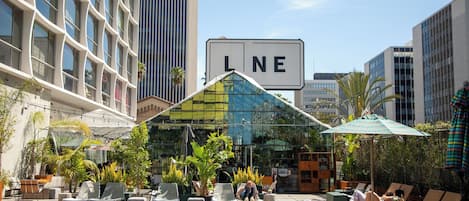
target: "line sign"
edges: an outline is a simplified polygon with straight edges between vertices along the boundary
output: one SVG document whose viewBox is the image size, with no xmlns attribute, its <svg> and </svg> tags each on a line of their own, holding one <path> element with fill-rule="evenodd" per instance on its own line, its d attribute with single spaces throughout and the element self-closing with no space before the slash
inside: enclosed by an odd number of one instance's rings
<svg viewBox="0 0 469 201">
<path fill-rule="evenodd" d="M 284 90 L 291 89 L 295 90 L 303 88 L 304 84 L 304 44 L 302 40 L 296 39 L 209 39 L 206 44 L 206 75 L 208 81 L 221 74 L 234 70 L 241 72 L 257 81 L 262 86 L 266 89 L 275 89 Z"/>
</svg>

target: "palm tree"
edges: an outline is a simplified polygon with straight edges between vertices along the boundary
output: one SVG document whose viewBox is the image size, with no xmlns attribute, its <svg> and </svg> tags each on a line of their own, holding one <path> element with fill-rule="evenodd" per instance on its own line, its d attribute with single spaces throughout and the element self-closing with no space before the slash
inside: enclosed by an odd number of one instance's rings
<svg viewBox="0 0 469 201">
<path fill-rule="evenodd" d="M 393 100 L 400 97 L 397 95 L 391 95 L 385 96 L 385 91 L 393 86 L 392 84 L 381 86 L 380 84 L 385 81 L 383 77 L 379 77 L 373 80 L 370 80 L 370 75 L 366 75 L 362 72 L 351 72 L 348 77 L 342 78 L 337 78 L 336 81 L 345 98 L 340 99 L 339 94 L 334 94 L 341 102 L 338 106 L 343 106 L 353 115 L 352 119 L 359 117 L 366 111 L 373 112 L 385 103 Z"/>
<path fill-rule="evenodd" d="M 382 82 L 385 82 L 384 78 L 380 77 L 370 81 L 370 75 L 366 75 L 362 72 L 353 72 L 345 77 L 341 77 L 336 79 L 338 86 L 344 97 L 340 97 L 340 94 L 336 94 L 332 90 L 332 92 L 340 101 L 339 105 L 336 105 L 339 109 L 346 108 L 347 111 L 342 111 L 342 113 L 348 115 L 345 121 L 350 121 L 361 116 L 366 112 L 373 112 L 385 103 L 400 97 L 397 95 L 393 95 L 385 96 L 385 91 L 393 86 L 391 84 L 382 86 Z M 347 177 L 353 178 L 354 166 L 353 168 L 354 160 L 353 154 L 356 149 L 360 147 L 358 140 L 361 135 L 355 135 L 349 134 L 342 137 L 346 145 L 346 151 L 345 160 L 342 168 Z"/>
<path fill-rule="evenodd" d="M 173 67 L 170 72 L 171 76 L 171 80 L 173 84 L 177 85 L 181 85 L 183 83 L 185 75 L 184 69 L 181 67 Z"/>
</svg>

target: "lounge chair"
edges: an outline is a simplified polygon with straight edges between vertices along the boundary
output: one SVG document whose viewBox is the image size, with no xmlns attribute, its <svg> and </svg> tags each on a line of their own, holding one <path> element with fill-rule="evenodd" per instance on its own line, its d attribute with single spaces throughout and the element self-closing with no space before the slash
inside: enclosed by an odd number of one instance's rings
<svg viewBox="0 0 469 201">
<path fill-rule="evenodd" d="M 178 188 L 177 184 L 175 183 L 161 183 L 159 187 L 159 194 L 154 198 L 150 201 L 179 201 Z"/>
<path fill-rule="evenodd" d="M 426 194 L 423 200 L 424 201 L 440 201 L 443 196 L 445 192 L 446 191 L 431 189 L 429 189 Z"/>
<path fill-rule="evenodd" d="M 231 201 L 236 200 L 234 193 L 233 187 L 231 183 L 217 183 L 216 182 L 213 196 L 213 200 L 216 201 Z"/>
<path fill-rule="evenodd" d="M 461 201 L 462 197 L 461 198 L 461 194 L 447 191 L 444 195 L 442 199 L 440 200 L 443 201 Z"/>
<path fill-rule="evenodd" d="M 107 200 L 120 201 L 125 199 L 124 195 L 125 187 L 123 183 L 119 183 L 109 182 L 111 183 L 107 183 L 104 190 L 100 200 Z"/>
<path fill-rule="evenodd" d="M 42 185 L 39 184 L 38 180 L 20 180 L 22 197 L 24 199 L 47 199 L 49 198 L 49 194 L 48 190 L 43 190 Z"/>
<path fill-rule="evenodd" d="M 95 183 L 90 181 L 86 181 L 81 184 L 78 194 L 76 198 L 64 198 L 63 201 L 78 201 L 95 200 L 99 200 L 100 197 L 99 196 L 100 187 L 99 183 Z"/>
<path fill-rule="evenodd" d="M 400 188 L 399 189 L 404 191 L 404 197 L 403 195 L 404 200 L 407 200 L 411 194 L 413 190 L 414 186 L 405 184 L 402 184 Z"/>
<path fill-rule="evenodd" d="M 403 195 L 404 200 L 408 200 L 407 199 L 410 195 L 413 188 L 413 186 L 404 184 L 396 183 L 391 183 L 387 190 L 386 190 L 385 194 L 389 192 L 394 193 L 399 189 L 404 191 L 404 197 Z M 366 192 L 365 193 L 365 200 L 368 201 L 378 201 L 382 200 L 383 196 L 380 196 L 374 192 L 368 191 Z"/>
<path fill-rule="evenodd" d="M 387 190 L 386 190 L 385 194 L 389 192 L 392 192 L 393 193 L 397 190 L 401 188 L 402 184 L 398 183 L 391 183 Z"/>
</svg>

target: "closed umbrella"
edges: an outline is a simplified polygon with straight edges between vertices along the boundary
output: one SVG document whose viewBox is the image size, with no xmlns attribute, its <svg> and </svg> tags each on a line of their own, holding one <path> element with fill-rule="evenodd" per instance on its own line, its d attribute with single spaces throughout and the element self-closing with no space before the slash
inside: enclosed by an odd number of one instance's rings
<svg viewBox="0 0 469 201">
<path fill-rule="evenodd" d="M 321 132 L 321 133 L 340 134 L 359 134 L 366 135 L 371 137 L 371 146 L 373 146 L 373 140 L 375 136 L 394 136 L 398 135 L 417 136 L 430 136 L 430 134 L 423 132 L 417 130 L 400 123 L 394 121 L 375 114 L 369 114 L 344 124 L 329 129 Z M 373 148 L 370 151 L 370 158 L 371 166 L 370 170 L 371 182 L 371 189 L 374 190 L 373 167 Z"/>
<path fill-rule="evenodd" d="M 458 174 L 461 180 L 460 184 L 460 188 L 461 194 L 464 200 L 467 200 L 467 192 L 465 192 L 469 190 L 466 186 L 467 181 L 464 180 L 465 175 L 469 169 L 469 82 L 466 81 L 463 88 L 458 90 L 454 96 L 451 101 L 451 105 L 454 110 L 448 137 L 448 141 L 446 163 L 445 165 L 447 169 L 455 170 Z"/>
</svg>

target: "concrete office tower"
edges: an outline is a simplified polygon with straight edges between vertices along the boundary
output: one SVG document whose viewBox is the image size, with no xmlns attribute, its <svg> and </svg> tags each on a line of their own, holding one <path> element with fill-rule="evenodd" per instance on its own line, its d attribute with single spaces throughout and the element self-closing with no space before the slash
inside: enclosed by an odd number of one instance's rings
<svg viewBox="0 0 469 201">
<path fill-rule="evenodd" d="M 448 121 L 452 119 L 452 110 L 450 106 L 450 102 L 451 98 L 458 89 L 462 87 L 464 81 L 469 79 L 469 40 L 467 36 L 469 35 L 469 2 L 465 0 L 455 0 L 438 11 L 413 28 L 414 67 L 415 97 L 415 102 L 420 104 L 415 104 L 416 123 L 425 122 Z"/>
<path fill-rule="evenodd" d="M 339 88 L 336 81 L 336 77 L 338 76 L 342 77 L 347 74 L 341 73 L 314 73 L 314 80 L 305 80 L 305 86 L 300 90 L 295 91 L 295 106 L 300 109 L 318 118 L 319 113 L 327 115 L 339 115 L 339 110 L 332 104 L 338 104 L 339 100 L 331 93 L 327 91 L 329 90 L 334 91 L 337 95 L 339 92 Z"/>
<path fill-rule="evenodd" d="M 146 73 L 145 77 L 139 84 L 139 89 L 138 100 L 151 96 L 156 96 L 160 98 L 174 103 L 178 102 L 196 90 L 197 64 L 197 0 L 151 0 L 146 1 L 140 1 L 140 40 L 139 60 L 146 65 Z M 179 86 L 172 84 L 170 70 L 175 67 L 182 67 L 185 72 L 185 81 Z"/>
<path fill-rule="evenodd" d="M 385 91 L 384 97 L 398 94 L 400 98 L 390 102 L 387 102 L 379 108 L 372 112 L 381 115 L 409 126 L 413 126 L 415 118 L 414 109 L 414 82 L 413 76 L 414 72 L 413 67 L 413 54 L 412 47 L 389 47 L 369 61 L 364 65 L 365 69 L 365 74 L 370 74 L 370 80 L 373 80 L 379 77 L 383 77 L 386 82 L 379 83 L 378 86 L 383 87 L 390 84 L 394 86 Z"/>
<path fill-rule="evenodd" d="M 71 119 L 80 119 L 91 127 L 93 135 L 108 138 L 107 134 L 114 134 L 113 138 L 125 134 L 122 126 L 131 126 L 136 119 L 137 79 L 137 65 L 139 0 L 21 0 L 0 0 L 0 76 L 3 87 L 11 91 L 18 89 L 27 80 L 35 79 L 36 89 L 26 92 L 24 102 L 10 108 L 16 120 L 15 133 L 10 143 L 14 145 L 2 156 L 3 168 L 12 172 L 20 166 L 22 149 L 33 137 L 30 118 L 33 113 L 39 111 L 44 114 L 45 122 L 36 126 L 39 132 L 36 138 L 47 135 L 49 122 L 56 120 Z M 60 131 L 49 131 L 53 135 L 61 133 Z"/>
</svg>

